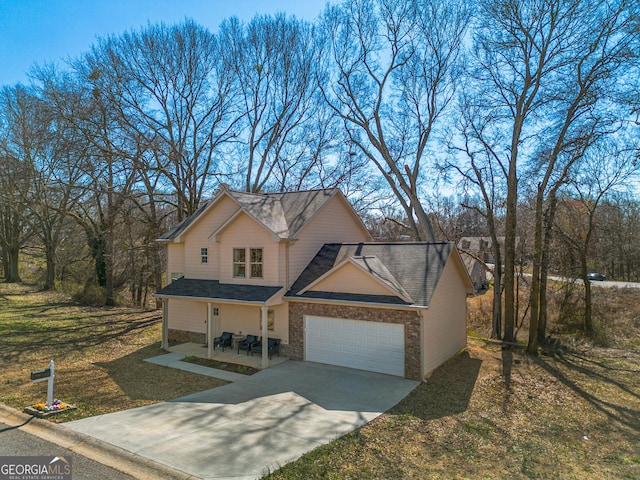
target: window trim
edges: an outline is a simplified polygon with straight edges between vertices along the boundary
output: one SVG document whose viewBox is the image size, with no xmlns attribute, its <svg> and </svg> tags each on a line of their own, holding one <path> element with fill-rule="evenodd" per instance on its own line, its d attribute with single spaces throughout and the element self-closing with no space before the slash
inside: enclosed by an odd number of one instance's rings
<svg viewBox="0 0 640 480">
<path fill-rule="evenodd" d="M 208 247 L 201 247 L 200 250 L 200 261 L 202 265 L 208 264 Z"/>
<path fill-rule="evenodd" d="M 249 247 L 249 278 L 260 278 L 260 279 L 264 278 L 264 249 L 261 247 Z M 253 262 L 251 255 L 253 251 L 260 251 L 260 262 Z M 254 265 L 256 266 L 260 266 L 260 275 L 253 276 L 253 269 Z"/>
<path fill-rule="evenodd" d="M 247 278 L 246 273 L 247 262 L 246 259 L 246 247 L 234 247 L 232 250 L 232 274 L 233 278 Z M 234 252 L 239 251 L 243 252 L 243 261 L 235 261 L 236 256 Z M 236 274 L 236 266 L 242 266 L 243 270 L 242 275 Z"/>
</svg>

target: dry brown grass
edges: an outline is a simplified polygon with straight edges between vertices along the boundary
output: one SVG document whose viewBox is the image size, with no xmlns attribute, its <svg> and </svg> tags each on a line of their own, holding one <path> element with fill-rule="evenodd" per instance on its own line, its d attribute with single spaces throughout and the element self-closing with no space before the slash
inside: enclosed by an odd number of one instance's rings
<svg viewBox="0 0 640 480">
<path fill-rule="evenodd" d="M 160 347 L 161 326 L 159 312 L 125 308 L 103 308 L 85 307 L 73 303 L 63 294 L 35 291 L 33 287 L 0 283 L 0 381 L 0 401 L 17 409 L 46 400 L 47 382 L 31 383 L 30 371 L 46 368 L 50 359 L 54 359 L 56 368 L 54 397 L 77 406 L 77 410 L 51 417 L 55 422 L 65 421 L 149 404 L 216 387 L 227 382 L 147 363 L 143 359 L 166 353 Z"/>
<path fill-rule="evenodd" d="M 355 432 L 313 451 L 269 476 L 274 479 L 321 478 L 346 479 L 452 479 L 456 478 L 517 479 L 521 478 L 562 479 L 585 479 L 640 478 L 640 355 L 608 350 L 595 357 L 574 352 L 534 358 L 474 339 L 466 350 L 443 366 L 394 408 Z"/>
<path fill-rule="evenodd" d="M 545 355 L 530 357 L 520 349 L 504 350 L 497 343 L 476 338 L 490 336 L 492 292 L 469 300 L 470 343 L 466 350 L 445 364 L 394 408 L 355 432 L 315 450 L 268 476 L 273 479 L 323 478 L 334 479 L 603 479 L 640 479 L 640 355 L 637 317 L 640 312 L 640 291 L 595 291 L 597 317 L 621 346 L 636 346 L 628 349 L 601 348 L 579 338 L 575 325 L 562 331 L 562 344 Z M 526 320 L 521 327 L 520 337 L 526 337 Z M 557 329 L 564 325 L 554 320 L 550 328 Z"/>
<path fill-rule="evenodd" d="M 627 349 L 640 353 L 640 289 L 630 288 L 603 287 L 596 283 L 592 288 L 593 319 L 594 331 L 590 338 L 586 338 L 583 331 L 584 315 L 583 287 L 579 285 L 571 285 L 552 281 L 549 286 L 548 301 L 548 334 L 571 348 L 608 347 Z M 468 332 L 471 337 L 489 338 L 491 334 L 491 321 L 493 294 L 492 289 L 481 295 L 468 299 Z M 519 314 L 516 335 L 521 342 L 527 342 L 529 321 L 527 304 L 529 292 L 527 283 L 521 283 Z"/>
</svg>

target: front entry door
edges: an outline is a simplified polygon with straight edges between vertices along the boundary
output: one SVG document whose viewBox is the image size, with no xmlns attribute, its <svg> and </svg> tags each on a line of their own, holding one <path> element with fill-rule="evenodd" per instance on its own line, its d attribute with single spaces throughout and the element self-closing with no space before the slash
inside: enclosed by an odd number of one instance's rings
<svg viewBox="0 0 640 480">
<path fill-rule="evenodd" d="M 207 346 L 209 343 L 209 332 L 212 332 L 213 337 L 211 341 L 222 334 L 221 329 L 220 313 L 219 306 L 214 304 L 208 304 L 208 310 L 209 308 L 211 313 L 207 312 L 207 316 L 209 319 L 209 314 L 212 324 L 212 328 L 208 328 L 208 324 L 206 331 L 206 340 Z"/>
</svg>

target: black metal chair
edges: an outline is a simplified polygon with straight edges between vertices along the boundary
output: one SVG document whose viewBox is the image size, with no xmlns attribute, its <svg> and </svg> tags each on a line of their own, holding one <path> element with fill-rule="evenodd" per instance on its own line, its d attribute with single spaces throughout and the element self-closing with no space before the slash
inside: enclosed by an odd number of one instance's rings
<svg viewBox="0 0 640 480">
<path fill-rule="evenodd" d="M 217 347 L 221 347 L 223 352 L 225 347 L 230 347 L 232 344 L 233 336 L 232 338 L 233 334 L 232 332 L 223 332 L 220 337 L 215 338 L 214 341 L 213 345 L 214 349 Z"/>
<path fill-rule="evenodd" d="M 247 335 L 246 339 L 239 342 L 238 341 L 237 348 L 237 352 L 239 355 L 240 350 L 246 350 L 248 355 L 251 350 L 253 345 L 260 341 L 260 337 L 254 335 Z"/>
<path fill-rule="evenodd" d="M 279 346 L 282 339 L 272 338 L 268 338 L 268 352 L 269 358 L 270 360 L 275 353 L 279 357 Z M 262 352 L 262 347 L 263 343 L 261 339 L 261 341 L 257 343 L 252 346 L 251 351 L 252 357 L 254 352 L 261 354 Z"/>
</svg>

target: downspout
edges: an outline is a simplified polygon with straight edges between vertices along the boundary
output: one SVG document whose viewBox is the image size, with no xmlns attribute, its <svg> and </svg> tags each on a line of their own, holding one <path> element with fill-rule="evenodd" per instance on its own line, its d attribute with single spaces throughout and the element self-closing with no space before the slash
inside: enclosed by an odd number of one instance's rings
<svg viewBox="0 0 640 480">
<path fill-rule="evenodd" d="M 162 347 L 165 351 L 169 348 L 168 341 L 168 306 L 169 302 L 168 299 L 162 299 Z"/>
<path fill-rule="evenodd" d="M 208 302 L 207 305 L 207 356 L 210 360 L 214 355 L 213 343 L 214 339 L 213 338 L 213 332 L 212 309 L 212 304 Z"/>
<path fill-rule="evenodd" d="M 287 291 L 290 287 L 289 280 L 290 276 L 289 267 L 289 250 L 290 242 L 285 243 L 285 284 Z"/>
</svg>

